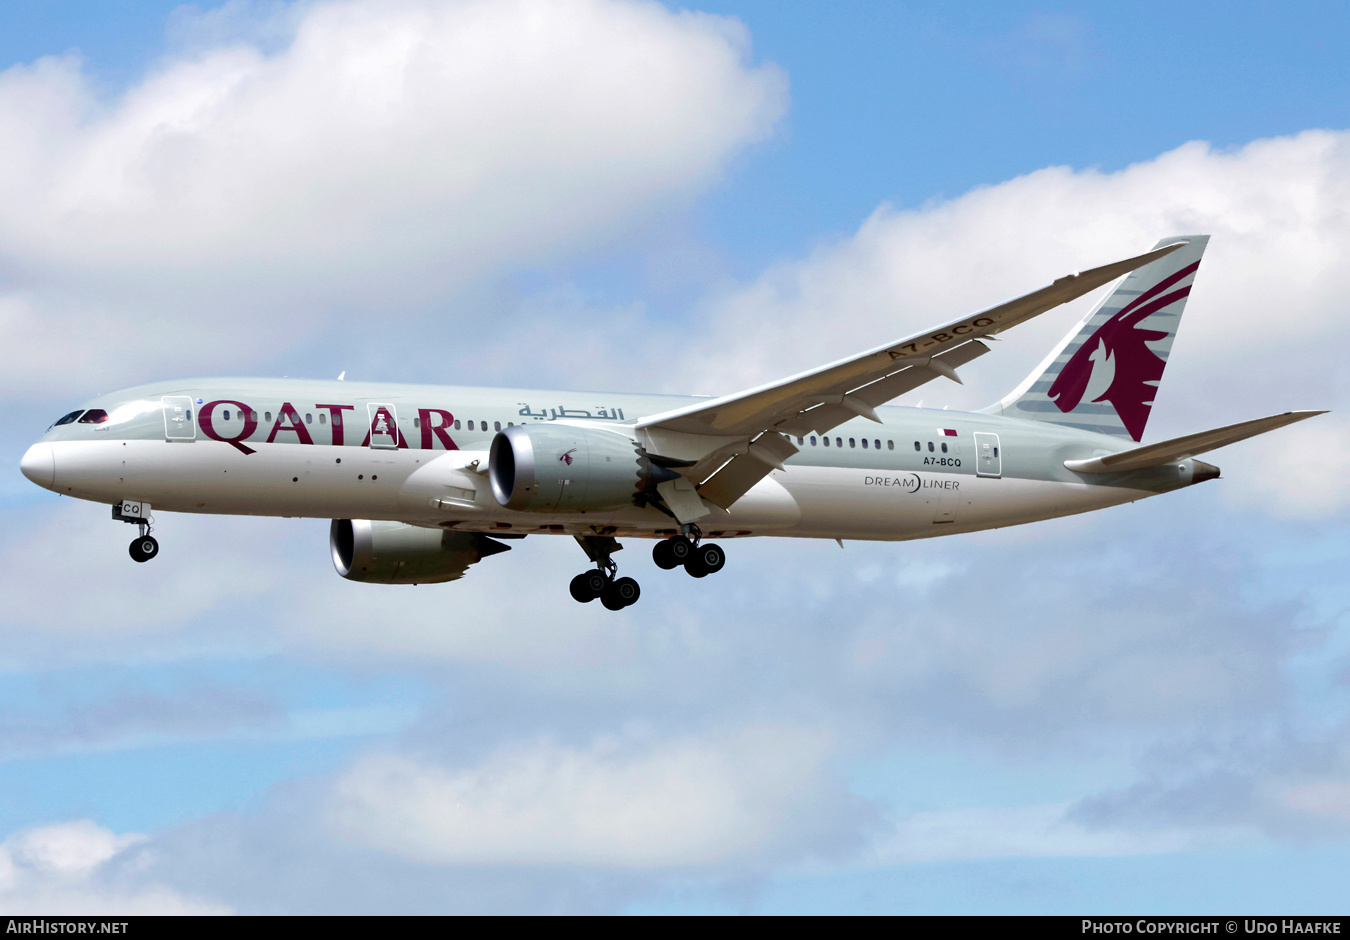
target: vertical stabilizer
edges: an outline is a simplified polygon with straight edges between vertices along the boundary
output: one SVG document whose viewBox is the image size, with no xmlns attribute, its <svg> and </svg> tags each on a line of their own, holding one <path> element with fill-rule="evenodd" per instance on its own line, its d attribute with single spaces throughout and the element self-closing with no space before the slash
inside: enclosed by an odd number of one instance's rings
<svg viewBox="0 0 1350 940">
<path fill-rule="evenodd" d="M 989 412 L 1082 428 L 1140 441 L 1208 238 L 1200 235 L 1163 238 L 1155 248 L 1184 241 L 1186 246 L 1129 274 L 1061 343 L 1021 385 Z"/>
</svg>

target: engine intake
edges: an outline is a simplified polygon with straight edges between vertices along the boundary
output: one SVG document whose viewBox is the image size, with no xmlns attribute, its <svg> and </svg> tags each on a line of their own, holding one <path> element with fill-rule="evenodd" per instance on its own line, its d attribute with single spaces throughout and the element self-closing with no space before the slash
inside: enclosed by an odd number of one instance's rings
<svg viewBox="0 0 1350 940">
<path fill-rule="evenodd" d="M 333 520 L 330 527 L 330 548 L 334 565 L 339 575 L 350 580 L 369 583 L 402 584 L 433 583 L 454 580 L 462 576 L 469 566 L 490 555 L 509 550 L 509 546 L 481 534 L 418 527 L 396 522 L 360 520 Z"/>
<path fill-rule="evenodd" d="M 552 424 L 512 426 L 494 436 L 489 457 L 489 477 L 493 493 L 501 506 L 518 511 L 552 513 L 596 511 L 646 504 L 645 496 L 661 482 L 678 478 L 678 473 L 652 463 L 640 446 L 625 434 L 601 429 Z"/>
</svg>

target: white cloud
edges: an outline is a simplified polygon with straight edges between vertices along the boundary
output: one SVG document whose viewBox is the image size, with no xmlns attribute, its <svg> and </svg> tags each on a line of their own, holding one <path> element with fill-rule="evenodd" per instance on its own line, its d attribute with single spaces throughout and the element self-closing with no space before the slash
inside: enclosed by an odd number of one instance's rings
<svg viewBox="0 0 1350 940">
<path fill-rule="evenodd" d="M 77 821 L 33 829 L 5 841 L 5 846 L 12 863 L 26 864 L 35 870 L 68 874 L 89 872 L 106 862 L 123 849 L 140 841 L 143 837 L 133 834 L 119 836 L 86 820 Z"/>
<path fill-rule="evenodd" d="M 590 565 L 571 537 L 542 536 L 512 543 L 512 552 L 490 557 L 470 568 L 464 579 L 444 585 L 398 586 L 368 585 L 341 581 L 330 566 L 311 562 L 303 572 L 295 572 L 292 591 L 280 605 L 286 640 L 310 654 L 365 661 L 374 656 L 388 661 L 426 664 L 474 663 L 522 671 L 536 691 L 568 689 L 586 695 L 599 687 L 633 690 L 646 687 L 660 672 L 686 667 L 692 660 L 727 650 L 727 639 L 718 637 L 716 625 L 691 616 L 679 598 L 670 598 L 668 589 L 678 572 L 658 582 L 659 573 L 649 561 L 650 541 L 633 539 L 616 558 L 622 570 L 639 578 L 646 592 L 635 607 L 615 613 L 595 602 L 580 606 L 566 594 L 569 579 Z"/>
<path fill-rule="evenodd" d="M 819 805 L 827 799 L 823 764 L 830 751 L 829 737 L 816 730 L 779 726 L 757 726 L 710 739 L 685 738 L 649 743 L 602 738 L 580 749 L 542 741 L 503 746 L 474 767 L 450 768 L 394 754 L 366 757 L 336 783 L 330 820 L 338 834 L 361 844 L 429 863 L 542 865 L 573 864 L 635 868 L 716 864 L 762 853 L 813 828 L 813 816 L 834 816 Z"/>
<path fill-rule="evenodd" d="M 876 841 L 866 857 L 874 865 L 885 865 L 973 859 L 1020 857 L 1110 857 L 1183 851 L 1196 845 L 1196 834 L 1181 828 L 1150 831 L 1088 827 L 1067 817 L 1069 803 L 1007 808 L 968 808 L 917 813 L 894 822 L 894 830 Z"/>
<path fill-rule="evenodd" d="M 1231 468 L 1229 492 L 1236 501 L 1282 515 L 1309 518 L 1332 516 L 1350 507 L 1350 423 L 1341 412 L 1316 417 L 1279 432 L 1279 438 L 1259 439 L 1213 456 L 1216 463 L 1229 462 Z M 1336 402 L 1341 408 L 1350 403 Z"/>
<path fill-rule="evenodd" d="M 1290 808 L 1314 815 L 1332 818 L 1338 820 L 1350 821 L 1350 780 L 1322 780 L 1289 787 L 1279 794 L 1279 802 Z"/>
<path fill-rule="evenodd" d="M 138 884 L 136 879 L 116 870 L 113 862 L 146 839 L 138 834 L 119 835 L 88 820 L 76 820 L 34 828 L 11 836 L 0 844 L 0 905 L 8 914 L 75 915 L 140 915 L 225 914 L 231 911 L 222 905 L 185 895 L 159 884 Z"/>
<path fill-rule="evenodd" d="M 7 600 L 2 634 L 7 639 L 0 664 L 11 665 L 32 656 L 49 663 L 94 658 L 104 654 L 124 662 L 130 645 L 143 650 L 165 643 L 184 651 L 182 627 L 207 614 L 237 612 L 276 586 L 278 567 L 273 561 L 276 542 L 256 536 L 259 528 L 278 525 L 272 521 L 161 514 L 157 521 L 164 550 L 151 564 L 135 564 L 126 553 L 135 528 L 111 521 L 106 508 L 64 500 L 38 512 L 13 517 L 0 546 L 0 589 Z M 211 546 L 209 558 L 187 547 L 198 541 Z M 230 642 L 224 634 L 211 638 L 217 652 Z M 227 546 L 237 538 L 244 542 L 232 550 Z M 185 645 L 199 645 L 200 636 Z"/>
<path fill-rule="evenodd" d="M 785 81 L 776 67 L 749 65 L 747 33 L 734 21 L 631 0 L 516 0 L 443 4 L 417 0 L 354 0 L 305 5 L 281 18 L 295 33 L 273 53 L 238 39 L 174 56 L 114 101 L 99 101 L 74 57 L 44 59 L 0 74 L 0 258 L 12 280 L 0 302 L 0 333 L 8 347 L 28 350 L 6 374 L 12 387 L 50 386 L 71 375 L 98 376 L 120 368 L 107 349 L 135 345 L 141 369 L 165 354 L 164 367 L 260 360 L 300 342 L 326 314 L 370 306 L 386 311 L 426 301 L 508 266 L 567 255 L 617 235 L 661 207 L 677 204 L 714 182 L 731 156 L 769 133 L 786 106 Z"/>
</svg>

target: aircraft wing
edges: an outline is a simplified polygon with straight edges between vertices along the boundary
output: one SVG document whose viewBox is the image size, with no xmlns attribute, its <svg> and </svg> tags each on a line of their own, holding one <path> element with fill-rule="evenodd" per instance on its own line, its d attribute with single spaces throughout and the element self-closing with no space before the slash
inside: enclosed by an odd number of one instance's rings
<svg viewBox="0 0 1350 940">
<path fill-rule="evenodd" d="M 647 432 L 657 454 L 663 454 L 662 442 L 679 442 L 671 451 L 697 451 L 691 437 L 721 440 L 723 460 L 681 460 L 682 453 L 670 452 L 671 465 L 688 466 L 686 474 L 699 484 L 699 496 L 725 508 L 797 450 L 782 434 L 822 433 L 856 416 L 878 420 L 874 408 L 942 375 L 959 382 L 955 369 L 989 351 L 979 338 L 994 335 L 1089 292 L 1182 247 L 1184 240 L 1131 258 L 1060 278 L 1046 287 L 988 309 L 804 373 L 752 389 L 645 418 L 635 426 Z M 729 447 L 735 455 L 728 463 L 724 458 Z"/>
</svg>

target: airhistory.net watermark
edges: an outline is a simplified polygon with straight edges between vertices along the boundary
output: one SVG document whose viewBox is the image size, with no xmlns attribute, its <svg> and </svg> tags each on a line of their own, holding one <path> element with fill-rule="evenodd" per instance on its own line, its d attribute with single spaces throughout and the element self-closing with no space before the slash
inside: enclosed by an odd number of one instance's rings
<svg viewBox="0 0 1350 940">
<path fill-rule="evenodd" d="M 56 920 L 44 918 L 29 918 L 25 919 L 8 919 L 5 934 L 47 935 L 52 934 L 124 934 L 128 932 L 129 922 L 81 919 L 77 920 Z"/>
</svg>

